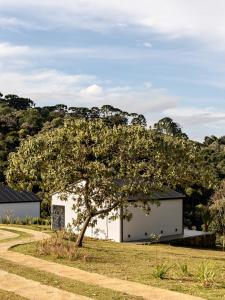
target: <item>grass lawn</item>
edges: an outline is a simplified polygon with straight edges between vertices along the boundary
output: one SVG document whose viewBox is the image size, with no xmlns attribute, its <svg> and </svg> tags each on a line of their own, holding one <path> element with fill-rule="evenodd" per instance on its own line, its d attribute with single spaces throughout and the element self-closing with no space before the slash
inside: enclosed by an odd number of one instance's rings
<svg viewBox="0 0 225 300">
<path fill-rule="evenodd" d="M 7 272 L 15 274 L 31 280 L 37 281 L 43 284 L 52 286 L 61 289 L 65 290 L 69 292 L 86 296 L 94 299 L 101 300 L 109 299 L 110 300 L 135 300 L 142 299 L 142 297 L 133 297 L 124 293 L 115 291 L 108 289 L 103 288 L 93 285 L 86 284 L 81 282 L 64 278 L 45 272 L 36 270 L 33 268 L 24 267 L 8 261 L 4 259 L 0 258 L 0 269 L 7 271 Z M 2 240 L 2 242 L 20 239 L 25 237 L 29 237 L 31 235 L 24 232 L 16 230 L 17 227 L 20 227 L 30 229 L 43 230 L 43 226 L 35 225 L 14 225 L 15 229 L 1 228 L 0 226 L 0 230 L 9 231 L 18 234 L 18 237 L 6 239 Z M 0 300 L 21 300 L 26 299 L 11 293 L 0 290 Z M 49 227 L 44 228 L 45 232 L 49 231 Z M 8 225 L 11 227 L 12 225 Z"/>
<path fill-rule="evenodd" d="M 87 259 L 71 261 L 64 259 L 57 259 L 53 256 L 41 256 L 42 259 L 53 261 L 78 268 L 91 272 L 95 272 L 109 276 L 142 283 L 194 295 L 200 296 L 206 299 L 216 299 L 220 300 L 225 299 L 225 253 L 220 251 L 195 249 L 171 246 L 167 245 L 150 245 L 120 244 L 108 241 L 103 241 L 86 239 L 83 248 L 78 251 L 84 252 Z M 209 264 L 208 269 L 205 269 L 205 273 L 211 272 L 210 278 L 214 272 L 213 283 L 206 287 L 200 281 L 197 275 L 201 266 L 206 260 Z M 36 250 L 36 243 L 17 246 L 12 250 L 38 257 L 40 257 Z M 153 275 L 156 265 L 161 263 L 165 263 L 171 267 L 167 274 L 165 279 L 156 279 Z M 179 264 L 187 264 L 189 275 L 182 273 L 178 265 Z"/>
<path fill-rule="evenodd" d="M 14 294 L 15 293 L 8 292 L 1 290 L 0 291 L 0 300 L 24 300 L 26 299 L 22 297 Z"/>
</svg>

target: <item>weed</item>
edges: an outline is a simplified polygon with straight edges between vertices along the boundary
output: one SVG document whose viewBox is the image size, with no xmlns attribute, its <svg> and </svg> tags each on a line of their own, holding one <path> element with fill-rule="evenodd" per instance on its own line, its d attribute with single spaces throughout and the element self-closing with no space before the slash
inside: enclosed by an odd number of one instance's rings
<svg viewBox="0 0 225 300">
<path fill-rule="evenodd" d="M 199 267 L 198 269 L 197 276 L 198 279 L 204 287 L 209 287 L 213 284 L 215 275 L 215 273 L 214 269 L 211 264 L 210 265 L 207 261 L 203 261 Z"/>
<path fill-rule="evenodd" d="M 186 277 L 187 277 L 191 276 L 190 272 L 188 270 L 188 266 L 186 262 L 178 262 L 177 265 L 178 269 L 180 274 Z"/>
<path fill-rule="evenodd" d="M 159 265 L 158 263 L 153 271 L 153 276 L 158 279 L 165 279 L 168 272 L 172 267 L 173 269 L 173 265 L 168 265 L 165 263 L 159 263 Z"/>
</svg>

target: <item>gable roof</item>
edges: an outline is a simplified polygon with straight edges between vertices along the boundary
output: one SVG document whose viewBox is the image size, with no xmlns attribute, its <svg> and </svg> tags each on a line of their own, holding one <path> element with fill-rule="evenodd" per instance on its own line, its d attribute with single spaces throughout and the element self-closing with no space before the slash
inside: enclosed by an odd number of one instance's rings
<svg viewBox="0 0 225 300">
<path fill-rule="evenodd" d="M 168 189 L 167 191 L 161 192 L 155 192 L 148 196 L 146 195 L 139 195 L 131 196 L 127 199 L 130 201 L 147 200 L 166 200 L 181 199 L 181 200 L 185 198 L 186 196 L 183 194 L 173 190 Z"/>
<path fill-rule="evenodd" d="M 18 203 L 37 202 L 41 202 L 41 201 L 34 193 L 26 191 L 20 191 L 14 190 L 7 186 L 3 185 L 1 185 L 0 188 L 0 204 L 5 203 Z"/>
</svg>

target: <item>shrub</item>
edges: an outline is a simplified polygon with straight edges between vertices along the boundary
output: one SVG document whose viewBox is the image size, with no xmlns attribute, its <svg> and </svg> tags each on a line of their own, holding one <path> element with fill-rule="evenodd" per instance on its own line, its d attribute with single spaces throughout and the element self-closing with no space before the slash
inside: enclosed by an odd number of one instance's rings
<svg viewBox="0 0 225 300">
<path fill-rule="evenodd" d="M 51 220 L 50 218 L 46 219 L 35 217 L 27 216 L 24 218 L 20 218 L 16 217 L 11 213 L 5 213 L 5 215 L 0 219 L 0 223 L 5 224 L 10 224 L 27 225 L 33 225 L 31 224 L 40 225 L 45 225 L 47 226 L 51 224 Z"/>
<path fill-rule="evenodd" d="M 166 276 L 168 272 L 173 266 L 174 265 L 168 265 L 165 263 L 160 263 L 158 264 L 157 264 L 155 269 L 153 271 L 153 276 L 158 279 L 165 279 Z"/>
</svg>

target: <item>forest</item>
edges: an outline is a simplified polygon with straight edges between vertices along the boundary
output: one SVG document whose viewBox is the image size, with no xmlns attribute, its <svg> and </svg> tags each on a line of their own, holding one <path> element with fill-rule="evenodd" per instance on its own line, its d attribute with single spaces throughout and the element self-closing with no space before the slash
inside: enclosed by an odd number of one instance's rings
<svg viewBox="0 0 225 300">
<path fill-rule="evenodd" d="M 44 133 L 63 126 L 64 122 L 69 119 L 95 120 L 100 119 L 104 122 L 106 126 L 112 127 L 120 125 L 131 126 L 136 125 L 140 125 L 146 128 L 148 127 L 145 117 L 143 115 L 132 112 L 123 111 L 110 105 L 104 105 L 101 107 L 94 107 L 90 108 L 84 107 L 68 107 L 63 104 L 59 104 L 52 106 L 37 107 L 31 99 L 21 97 L 12 94 L 3 96 L 0 92 L 0 132 L 1 136 L 0 145 L 0 181 L 7 184 L 5 174 L 8 164 L 8 157 L 11 152 L 15 152 L 20 145 L 22 141 L 39 133 Z M 210 200 L 216 189 L 216 185 L 209 188 L 197 183 L 197 177 L 195 182 L 188 187 L 176 187 L 187 196 L 185 203 L 185 212 L 184 219 L 185 225 L 191 228 L 194 226 L 199 230 L 203 224 L 205 230 L 208 226 L 209 218 L 207 220 L 208 210 Z M 217 181 L 217 187 L 225 178 L 225 136 L 220 137 L 212 136 L 206 136 L 202 143 L 192 141 L 199 149 L 201 157 L 207 164 Z M 151 129 L 161 134 L 186 140 L 189 140 L 187 134 L 182 131 L 182 127 L 170 118 L 165 117 L 153 125 Z M 44 199 L 42 203 L 42 217 L 49 216 L 49 200 L 43 196 L 40 187 L 32 191 L 38 194 Z"/>
</svg>

